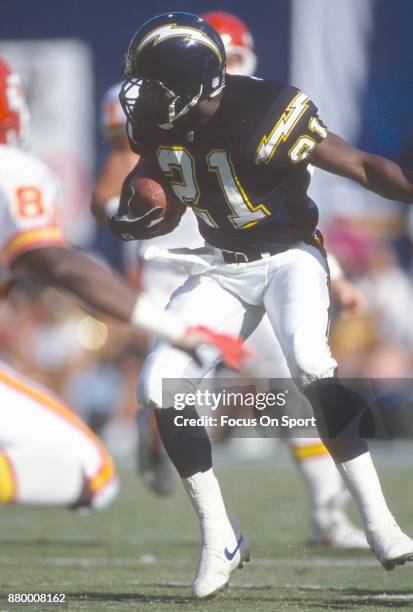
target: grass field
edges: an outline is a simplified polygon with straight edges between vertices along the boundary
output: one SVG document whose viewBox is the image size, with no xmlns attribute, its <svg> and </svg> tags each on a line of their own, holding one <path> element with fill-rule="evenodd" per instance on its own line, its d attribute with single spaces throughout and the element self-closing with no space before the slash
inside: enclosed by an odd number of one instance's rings
<svg viewBox="0 0 413 612">
<path fill-rule="evenodd" d="M 180 490 L 167 500 L 155 499 L 139 485 L 130 471 L 122 474 L 123 488 L 120 498 L 105 512 L 88 516 L 77 516 L 65 511 L 18 508 L 1 508 L 0 535 L 0 611 L 23 608 L 34 610 L 147 610 L 154 611 L 179 610 L 190 611 L 205 608 L 209 611 L 340 610 L 383 610 L 391 608 L 413 609 L 413 564 L 385 573 L 369 552 L 341 552 L 305 546 L 308 533 L 306 502 L 301 484 L 294 469 L 271 470 L 257 468 L 247 470 L 219 470 L 226 499 L 253 543 L 253 556 L 250 564 L 233 574 L 232 586 L 213 601 L 197 602 L 190 598 L 190 586 L 198 555 L 198 537 L 197 526 L 189 503 Z M 412 481 L 410 469 L 387 469 L 381 471 L 385 490 L 394 511 L 405 528 L 413 533 Z M 66 606 L 25 604 L 19 606 L 7 603 L 7 593 L 66 593 Z"/>
</svg>

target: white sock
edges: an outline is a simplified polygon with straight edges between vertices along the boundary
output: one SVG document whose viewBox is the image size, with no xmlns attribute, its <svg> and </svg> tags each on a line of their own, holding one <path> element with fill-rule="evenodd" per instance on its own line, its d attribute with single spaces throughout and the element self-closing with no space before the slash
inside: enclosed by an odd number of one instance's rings
<svg viewBox="0 0 413 612">
<path fill-rule="evenodd" d="M 289 441 L 291 451 L 295 458 L 298 469 L 307 487 L 311 503 L 311 513 L 313 522 L 320 528 L 326 528 L 330 526 L 332 519 L 333 507 L 342 506 L 348 494 L 344 489 L 342 480 L 334 462 L 319 438 L 309 438 L 307 439 L 293 439 Z"/>
<path fill-rule="evenodd" d="M 215 476 L 212 468 L 204 472 L 199 472 L 188 478 L 182 479 L 183 485 L 189 496 L 193 506 L 200 520 L 202 540 L 205 545 L 213 547 L 219 545 L 224 538 L 227 545 L 236 545 L 236 536 L 231 526 L 230 520 L 227 514 L 218 481 Z"/>
<path fill-rule="evenodd" d="M 348 487 L 358 508 L 366 530 L 371 530 L 384 525 L 394 520 L 386 503 L 376 471 L 369 452 L 367 452 L 353 459 L 336 465 Z"/>
</svg>

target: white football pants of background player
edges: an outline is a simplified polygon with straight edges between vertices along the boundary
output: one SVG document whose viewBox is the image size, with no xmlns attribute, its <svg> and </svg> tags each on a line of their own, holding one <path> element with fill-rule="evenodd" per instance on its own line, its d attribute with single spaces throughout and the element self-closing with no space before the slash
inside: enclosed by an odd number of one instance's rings
<svg viewBox="0 0 413 612">
<path fill-rule="evenodd" d="M 105 447 L 89 428 L 55 395 L 41 386 L 28 380 L 4 364 L 0 364 L 0 503 L 11 503 L 47 506 L 84 507 L 97 510 L 106 507 L 116 496 L 119 486 L 116 471 L 111 457 Z"/>
</svg>

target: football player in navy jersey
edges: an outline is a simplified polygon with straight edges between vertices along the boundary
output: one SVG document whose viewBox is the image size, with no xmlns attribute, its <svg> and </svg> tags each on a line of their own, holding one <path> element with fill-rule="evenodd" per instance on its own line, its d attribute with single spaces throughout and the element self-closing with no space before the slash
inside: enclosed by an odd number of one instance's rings
<svg viewBox="0 0 413 612">
<path fill-rule="evenodd" d="M 311 525 L 309 542 L 341 548 L 369 548 L 364 533 L 348 519 L 345 509 L 351 498 L 324 444 L 308 429 L 298 437 L 292 428 L 285 434 L 291 454 L 309 493 Z M 137 279 L 153 302 L 162 308 L 166 306 L 173 291 L 183 283 L 187 276 L 179 265 L 174 264 L 172 249 L 184 246 L 194 248 L 202 245 L 195 216 L 188 207 L 185 217 L 173 232 L 148 240 L 139 240 L 123 243 L 126 248 L 127 276 L 132 282 Z M 98 220 L 104 223 L 118 210 L 121 187 L 125 176 L 137 165 L 138 157 L 130 149 L 125 129 L 126 119 L 118 98 L 122 82 L 109 88 L 102 101 L 101 130 L 112 148 L 96 181 L 92 199 L 92 211 Z M 160 496 L 170 494 L 174 489 L 177 475 L 160 440 L 152 410 L 141 406 L 137 414 L 138 434 L 138 448 L 137 459 L 139 474 L 145 486 Z M 224 43 L 227 59 L 227 73 L 248 75 L 253 73 L 256 63 L 252 37 L 246 25 L 236 16 L 221 12 L 213 12 L 203 16 L 219 33 Z M 245 364 L 250 377 L 258 380 L 290 377 L 279 345 L 274 336 L 268 317 L 264 316 L 254 333 L 248 339 L 248 346 L 255 358 L 250 357 Z M 355 315 L 362 309 L 363 297 L 355 286 L 345 279 L 337 262 L 329 253 L 328 260 L 331 282 L 331 294 L 344 316 Z M 312 409 L 290 384 L 289 405 L 294 406 L 294 416 L 305 418 L 312 416 Z M 162 257 L 170 250 L 172 259 L 157 264 L 157 257 L 146 259 L 144 254 L 153 252 L 153 246 L 162 251 Z M 220 364 L 217 372 L 211 371 L 208 376 L 232 380 L 234 374 Z M 239 438 L 237 448 L 244 454 L 260 448 L 255 438 L 242 446 Z M 222 380 L 221 386 L 229 383 Z M 237 416 L 231 410 L 231 417 Z"/>
<path fill-rule="evenodd" d="M 127 81 L 120 97 L 128 119 L 128 131 L 132 148 L 142 156 L 139 171 L 158 179 L 196 213 L 206 247 L 187 254 L 187 263 L 193 273 L 172 298 L 168 308 L 190 324 L 201 323 L 248 338 L 266 312 L 296 384 L 313 406 L 320 434 L 352 494 L 361 515 L 370 546 L 386 570 L 413 559 L 413 541 L 401 531 L 387 507 L 365 440 L 359 433 L 360 419 L 364 409 L 362 401 L 339 381 L 327 341 L 329 297 L 328 270 L 317 225 L 318 209 L 307 195 L 308 180 L 307 163 L 345 177 L 384 197 L 413 203 L 413 175 L 389 160 L 359 151 L 326 129 L 313 102 L 301 91 L 280 83 L 239 76 L 225 76 L 225 50 L 217 32 L 200 17 L 183 13 L 171 13 L 151 19 L 136 32 L 129 46 L 123 67 Z M 162 393 L 162 378 L 175 378 L 180 392 L 188 392 L 217 359 L 209 350 L 201 350 L 203 367 L 161 342 L 147 359 L 140 378 L 139 394 L 144 404 L 154 407 L 160 434 L 200 520 L 202 542 L 200 563 L 193 585 L 193 594 L 201 598 L 211 595 L 227 585 L 231 571 L 248 559 L 250 546 L 237 524 L 228 516 L 212 466 L 210 442 L 205 428 L 190 421 L 197 415 L 193 405 L 182 409 L 180 424 L 176 424 L 172 397 Z M 126 178 L 118 214 L 108 222 L 114 233 L 124 239 L 150 237 L 171 229 L 156 208 L 139 217 L 129 209 L 129 182 Z M 138 100 L 130 95 L 138 79 L 141 84 Z"/>
</svg>

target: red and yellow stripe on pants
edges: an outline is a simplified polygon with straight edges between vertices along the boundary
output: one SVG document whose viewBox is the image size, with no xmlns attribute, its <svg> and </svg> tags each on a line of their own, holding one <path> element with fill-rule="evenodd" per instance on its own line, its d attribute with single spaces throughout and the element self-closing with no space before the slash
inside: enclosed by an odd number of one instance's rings
<svg viewBox="0 0 413 612">
<path fill-rule="evenodd" d="M 68 428 L 72 428 L 94 446 L 94 456 L 97 456 L 98 468 L 91 473 L 86 473 L 89 485 L 92 494 L 97 494 L 116 478 L 116 470 L 112 458 L 100 440 L 76 414 L 56 396 L 52 393 L 19 375 L 13 371 L 0 366 L 0 384 L 3 384 L 37 404 L 41 407 L 51 412 L 65 423 Z M 13 475 L 12 467 L 7 459 L 7 453 L 0 454 L 0 501 L 10 501 L 16 498 L 16 484 Z"/>
<path fill-rule="evenodd" d="M 13 467 L 6 453 L 0 453 L 0 503 L 12 503 L 16 500 L 17 488 Z"/>
</svg>

